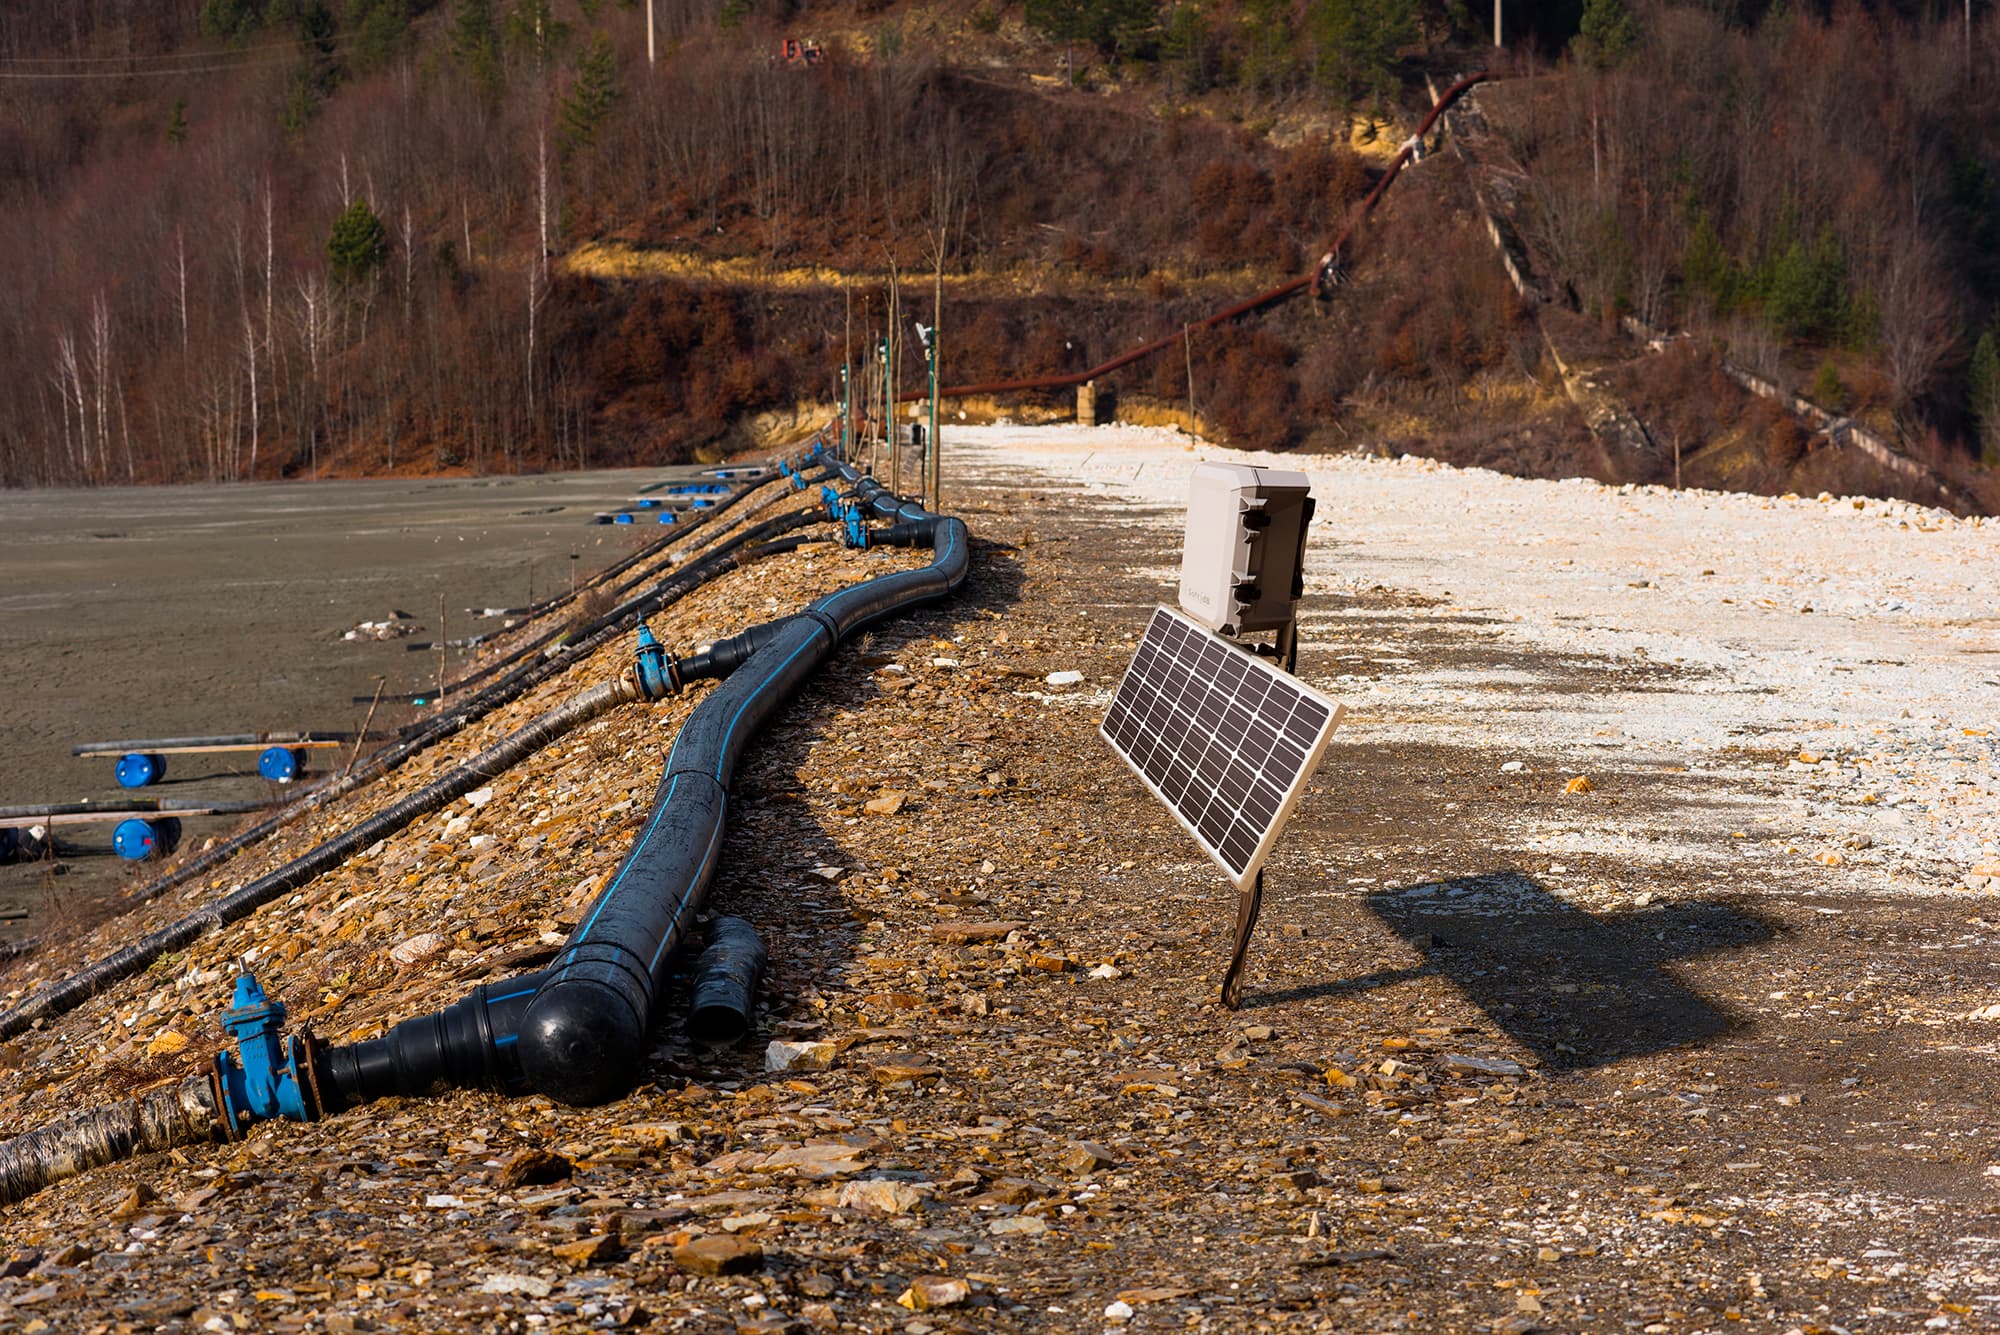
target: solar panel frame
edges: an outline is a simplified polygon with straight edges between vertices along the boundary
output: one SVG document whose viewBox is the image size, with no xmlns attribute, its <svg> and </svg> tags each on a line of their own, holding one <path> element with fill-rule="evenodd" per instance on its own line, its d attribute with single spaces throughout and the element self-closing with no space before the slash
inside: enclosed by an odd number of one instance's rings
<svg viewBox="0 0 2000 1335">
<path fill-rule="evenodd" d="M 1304 683 L 1232 645 L 1173 608 L 1159 606 L 1154 613 L 1099 730 L 1107 742 L 1241 891 L 1251 885 L 1320 761 L 1345 708 Z"/>
</svg>

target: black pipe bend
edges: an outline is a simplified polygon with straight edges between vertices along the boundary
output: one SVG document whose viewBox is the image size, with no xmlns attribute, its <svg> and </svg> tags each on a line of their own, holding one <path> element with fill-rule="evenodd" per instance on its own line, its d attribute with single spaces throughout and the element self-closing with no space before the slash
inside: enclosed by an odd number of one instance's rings
<svg viewBox="0 0 2000 1335">
<path fill-rule="evenodd" d="M 682 674 L 725 677 L 687 717 L 670 752 L 649 819 L 634 845 L 547 970 L 520 1013 L 512 1044 L 488 988 L 437 1015 L 406 1022 L 381 1040 L 328 1054 L 327 1074 L 344 1096 L 367 1097 L 442 1081 L 495 1087 L 517 1076 L 541 1093 L 571 1105 L 597 1104 L 623 1094 L 637 1076 L 671 960 L 703 907 L 726 826 L 728 784 L 749 741 L 796 693 L 843 639 L 885 617 L 950 595 L 968 574 L 970 543 L 964 522 L 899 502 L 910 540 L 929 540 L 934 559 L 924 568 L 881 576 L 819 598 L 799 614 L 752 628 L 682 662 Z M 513 988 L 507 1005 L 524 1001 Z"/>
</svg>

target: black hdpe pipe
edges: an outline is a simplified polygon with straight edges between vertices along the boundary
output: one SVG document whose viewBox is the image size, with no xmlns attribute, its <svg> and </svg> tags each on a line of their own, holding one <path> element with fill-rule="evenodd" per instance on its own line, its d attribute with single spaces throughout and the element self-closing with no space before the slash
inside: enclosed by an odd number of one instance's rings
<svg viewBox="0 0 2000 1335">
<path fill-rule="evenodd" d="M 412 795 L 278 869 L 56 983 L 42 989 L 0 1014 L 0 1040 L 17 1034 L 36 1021 L 68 1012 L 103 988 L 147 966 L 162 953 L 182 948 L 210 928 L 243 916 L 290 889 L 342 863 L 354 853 L 470 790 L 560 734 L 552 733 L 528 740 L 547 721 L 561 716 L 564 732 L 587 720 L 565 713 L 630 680 L 629 676 L 557 707 Z M 721 574 L 768 555 L 800 545 L 805 539 L 794 538 L 698 558 L 651 592 L 620 607 L 633 620 L 672 603 Z M 510 700 L 579 659 L 578 654 L 532 664 L 505 698 Z M 354 788 L 389 765 L 359 770 L 306 796 L 324 802 Z M 622 631 L 616 619 L 578 644 L 581 655 Z M 278 828 L 273 818 L 236 837 L 242 839 L 265 827 Z M 411 803 L 435 796 L 434 805 L 412 809 Z M 384 752 L 411 745 L 412 738 Z M 598 713 L 617 700 L 599 704 Z M 474 721 L 467 717 L 453 731 Z"/>
<path fill-rule="evenodd" d="M 880 620 L 950 595 L 964 581 L 970 564 L 966 525 L 890 497 L 907 525 L 907 540 L 935 551 L 928 566 L 866 581 L 817 600 L 798 614 L 752 628 L 676 664 L 679 679 L 726 678 L 687 716 L 668 758 L 653 807 L 639 838 L 546 971 L 486 987 L 443 1011 L 404 1022 L 370 1043 L 323 1051 L 314 1065 L 327 1107 L 340 1107 L 442 1084 L 515 1090 L 525 1086 L 570 1105 L 596 1104 L 620 1095 L 635 1080 L 676 948 L 702 910 L 723 836 L 732 774 L 751 737 L 784 706 L 844 639 Z"/>
<path fill-rule="evenodd" d="M 400 764 L 431 745 L 451 736 L 582 658 L 580 651 L 550 659 L 539 659 L 407 730 L 394 744 L 371 753 L 345 774 L 328 780 L 303 793 L 273 815 L 224 840 L 130 893 L 123 902 L 134 905 L 151 901 L 224 863 L 228 858 Z M 741 499 L 780 477 L 774 474 L 727 495 L 717 506 L 701 513 L 700 520 L 599 573 L 599 577 L 623 569 L 666 544 L 692 535 Z M 710 569 L 691 561 L 656 591 L 661 608 L 685 593 L 685 577 Z M 602 641 L 603 631 L 624 629 L 619 617 L 628 602 L 583 627 L 591 648 Z M 709 573 L 718 574 L 734 566 L 717 566 Z"/>
<path fill-rule="evenodd" d="M 767 950 L 752 924 L 740 917 L 719 916 L 709 922 L 706 945 L 697 963 L 686 1024 L 688 1035 L 698 1043 L 714 1046 L 729 1046 L 739 1042 L 749 1034 L 757 985 L 767 960 Z"/>
</svg>

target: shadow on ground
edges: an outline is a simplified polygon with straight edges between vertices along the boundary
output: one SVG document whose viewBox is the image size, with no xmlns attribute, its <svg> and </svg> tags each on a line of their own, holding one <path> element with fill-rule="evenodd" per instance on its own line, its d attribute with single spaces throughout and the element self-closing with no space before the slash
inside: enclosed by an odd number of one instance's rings
<svg viewBox="0 0 2000 1335">
<path fill-rule="evenodd" d="M 1584 1069 L 1716 1039 L 1746 1023 L 1673 978 L 1666 966 L 1718 950 L 1739 948 L 1771 940 L 1779 930 L 1769 922 L 1723 903 L 1683 902 L 1596 916 L 1565 902 L 1525 873 L 1509 870 L 1381 890 L 1367 897 L 1368 909 L 1424 959 L 1419 965 L 1247 997 L 1245 1007 L 1265 1007 L 1439 975 L 1454 985 L 1500 1028 L 1554 1069 Z"/>
</svg>

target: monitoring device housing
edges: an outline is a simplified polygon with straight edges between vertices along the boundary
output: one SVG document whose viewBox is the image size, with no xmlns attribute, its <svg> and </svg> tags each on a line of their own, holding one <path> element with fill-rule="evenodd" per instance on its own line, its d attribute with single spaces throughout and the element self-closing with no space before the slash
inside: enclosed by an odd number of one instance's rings
<svg viewBox="0 0 2000 1335">
<path fill-rule="evenodd" d="M 1205 462 L 1194 469 L 1187 521 L 1179 599 L 1181 608 L 1200 624 L 1227 636 L 1284 629 L 1292 623 L 1296 603 L 1303 593 L 1303 558 L 1313 507 L 1308 480 L 1302 472 Z"/>
</svg>

